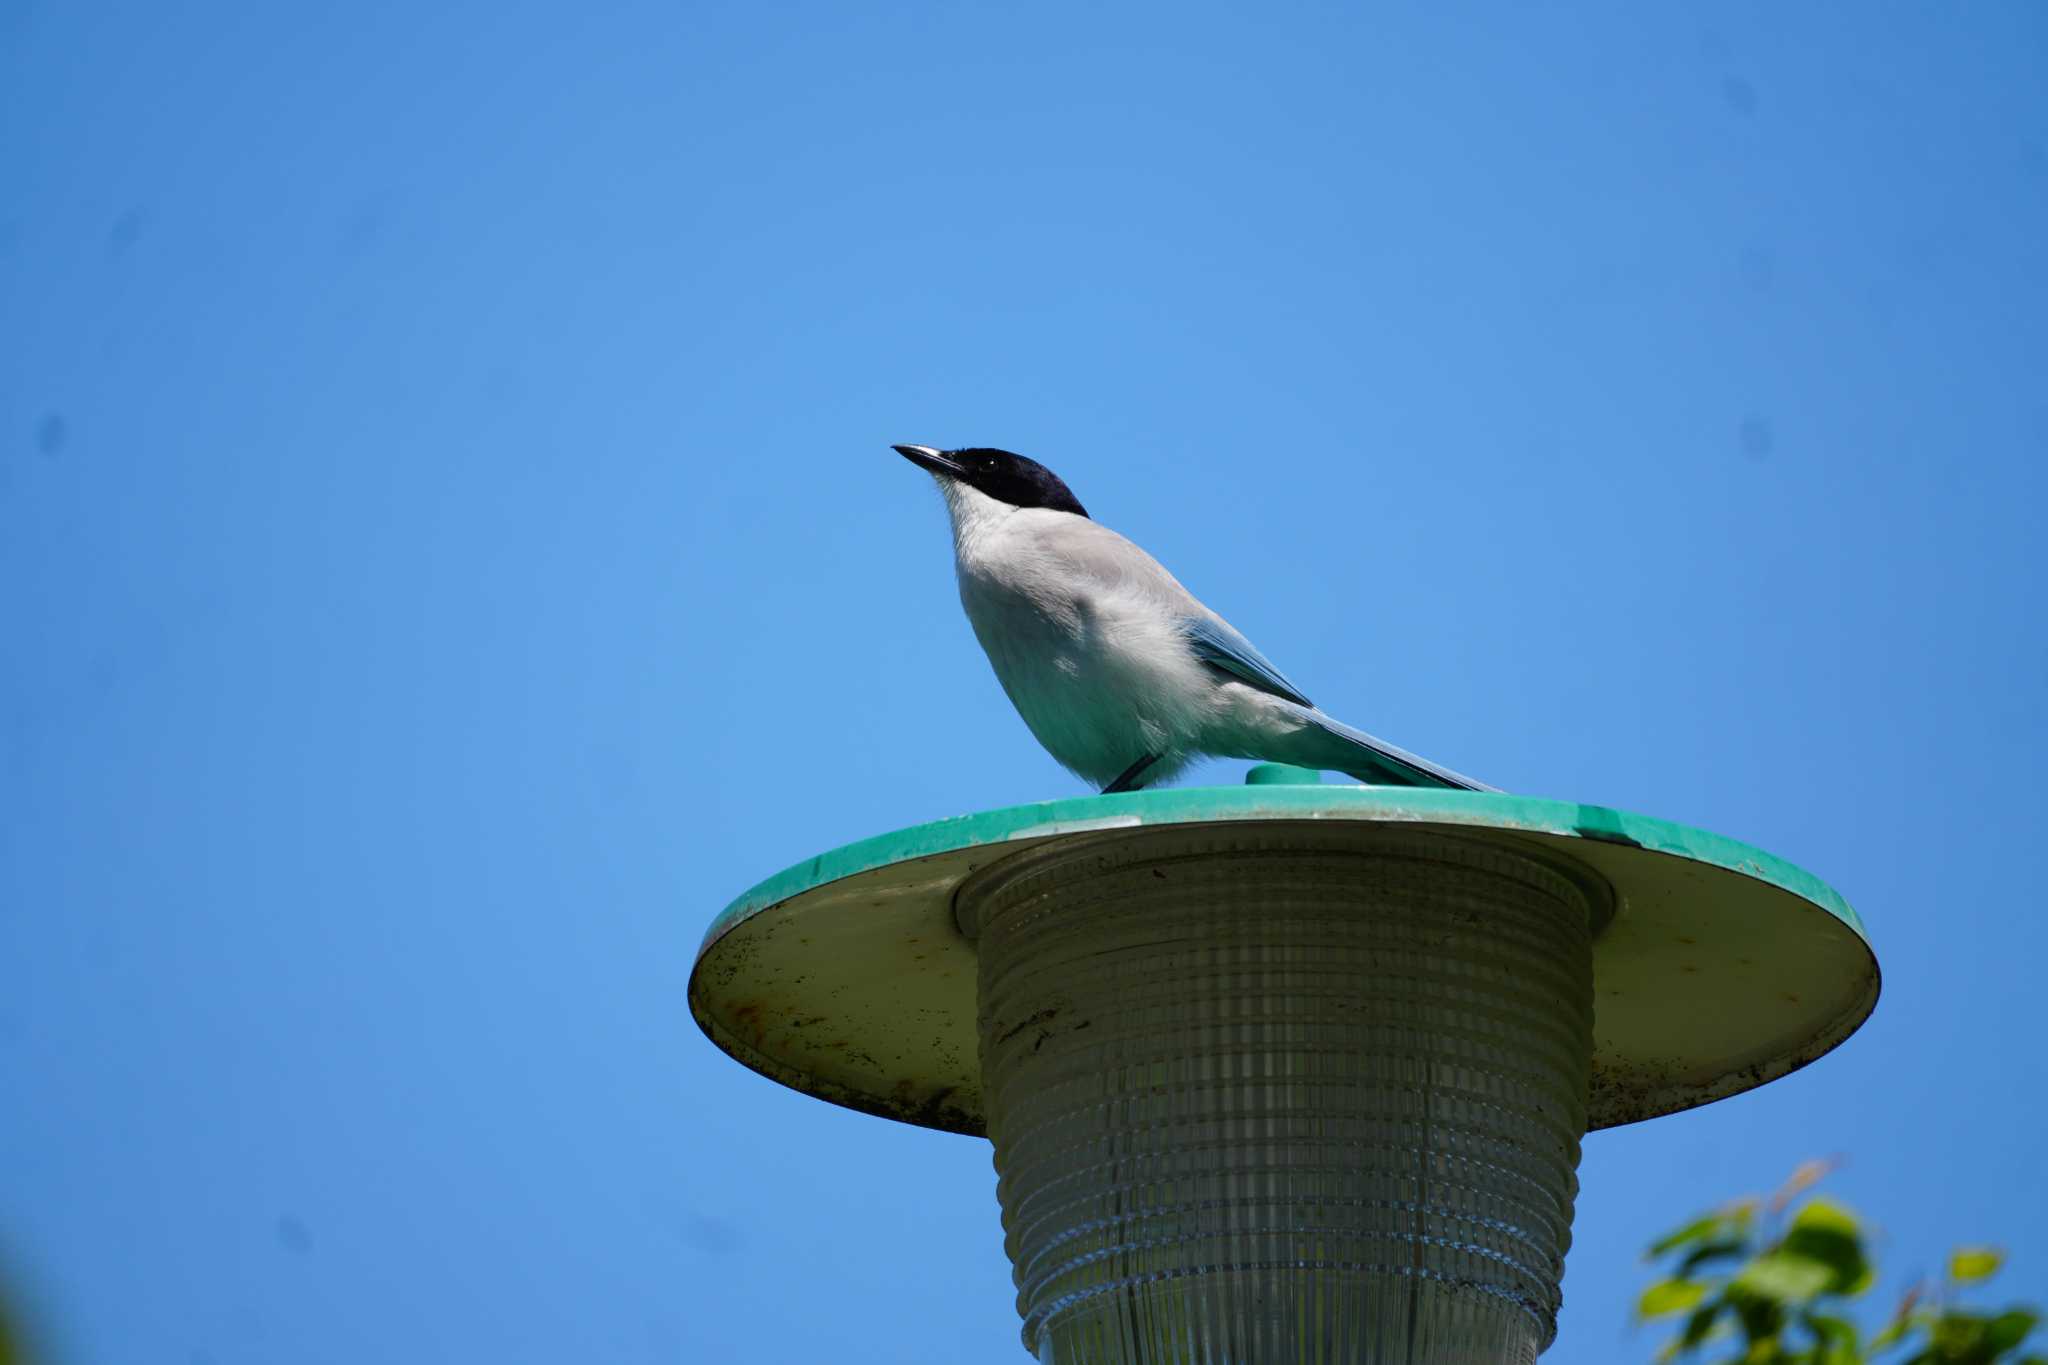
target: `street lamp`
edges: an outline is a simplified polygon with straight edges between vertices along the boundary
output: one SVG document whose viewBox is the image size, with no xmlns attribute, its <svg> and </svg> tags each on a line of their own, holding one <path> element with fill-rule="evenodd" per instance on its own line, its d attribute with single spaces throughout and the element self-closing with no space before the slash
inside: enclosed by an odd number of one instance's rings
<svg viewBox="0 0 2048 1365">
<path fill-rule="evenodd" d="M 1243 787 L 1183 788 L 1053 801 L 946 820 L 866 840 L 798 864 L 739 897 L 709 927 L 689 986 L 692 1013 L 711 1040 L 744 1065 L 807 1094 L 905 1122 L 991 1138 L 1025 1349 L 1044 1365 L 1272 1365 L 1276 1362 L 1531 1362 L 1553 1339 L 1583 1133 L 1693 1107 L 1777 1079 L 1841 1043 L 1875 1007 L 1879 972 L 1854 911 L 1801 869 L 1730 839 L 1610 809 L 1492 792 L 1321 785 L 1316 773 L 1262 764 Z"/>
</svg>

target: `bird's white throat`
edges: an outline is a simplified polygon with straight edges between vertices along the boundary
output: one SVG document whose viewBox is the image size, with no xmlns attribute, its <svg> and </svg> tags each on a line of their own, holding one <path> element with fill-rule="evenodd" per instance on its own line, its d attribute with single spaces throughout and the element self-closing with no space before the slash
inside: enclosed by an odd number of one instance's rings
<svg viewBox="0 0 2048 1365">
<path fill-rule="evenodd" d="M 977 544 L 983 541 L 1020 509 L 984 494 L 961 480 L 936 475 L 934 480 L 946 502 L 951 522 L 957 556 L 969 556 Z"/>
</svg>

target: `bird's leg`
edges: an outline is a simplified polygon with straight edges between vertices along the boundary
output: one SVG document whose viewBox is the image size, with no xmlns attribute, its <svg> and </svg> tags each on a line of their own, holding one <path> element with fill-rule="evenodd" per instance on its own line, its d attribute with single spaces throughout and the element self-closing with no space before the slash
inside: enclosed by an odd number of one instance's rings
<svg viewBox="0 0 2048 1365">
<path fill-rule="evenodd" d="M 1109 784 L 1102 789 L 1102 795 L 1137 790 L 1140 776 L 1162 756 L 1158 754 L 1145 754 L 1127 768 Z"/>
</svg>

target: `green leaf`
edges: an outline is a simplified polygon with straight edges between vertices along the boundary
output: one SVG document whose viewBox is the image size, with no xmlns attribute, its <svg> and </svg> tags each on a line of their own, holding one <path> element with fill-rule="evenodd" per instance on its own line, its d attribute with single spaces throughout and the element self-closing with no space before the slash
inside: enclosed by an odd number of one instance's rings
<svg viewBox="0 0 2048 1365">
<path fill-rule="evenodd" d="M 1803 1320 L 1819 1341 L 1831 1347 L 1839 1343 L 1855 1344 L 1858 1334 L 1855 1325 L 1847 1319 L 1837 1316 L 1808 1313 L 1803 1315 Z"/>
<path fill-rule="evenodd" d="M 1984 1342 L 1995 1356 L 2018 1346 L 2033 1332 L 2039 1316 L 2030 1310 L 2011 1309 L 1992 1319 L 1985 1327 Z"/>
<path fill-rule="evenodd" d="M 1651 1319 L 1689 1310 L 1695 1307 L 1705 1298 L 1708 1287 L 1700 1282 L 1674 1278 L 1661 1281 L 1648 1287 L 1639 1298 L 1636 1311 L 1639 1319 Z"/>
<path fill-rule="evenodd" d="M 1861 1222 L 1850 1209 L 1831 1200 L 1817 1196 L 1805 1202 L 1792 1221 L 1792 1227 L 1826 1229 L 1851 1236 L 1860 1241 L 1862 1234 Z"/>
<path fill-rule="evenodd" d="M 1936 1361 L 1973 1362 L 1988 1358 L 1990 1354 L 1985 1341 L 1990 1321 L 1981 1315 L 1953 1311 L 1942 1314 L 1931 1323 L 1931 1345 Z"/>
<path fill-rule="evenodd" d="M 1717 1321 L 1725 1305 L 1714 1301 L 1705 1305 L 1695 1311 L 1689 1319 L 1683 1332 L 1674 1346 L 1674 1350 L 1687 1350 L 1704 1342 L 1714 1335 Z"/>
<path fill-rule="evenodd" d="M 1788 1245 L 1755 1258 L 1734 1280 L 1735 1285 L 1758 1298 L 1779 1304 L 1796 1305 L 1803 1304 L 1825 1291 L 1838 1279 L 1835 1266 L 1791 1250 Z"/>
<path fill-rule="evenodd" d="M 1811 1313 L 1802 1315 L 1802 1320 L 1815 1339 L 1815 1345 L 1802 1359 L 1816 1365 L 1862 1365 L 1866 1358 L 1860 1347 L 1859 1332 L 1854 1323 L 1843 1317 Z"/>
<path fill-rule="evenodd" d="M 1816 1197 L 1800 1209 L 1778 1250 L 1827 1266 L 1832 1273 L 1820 1292 L 1853 1295 L 1863 1292 L 1874 1277 L 1864 1249 L 1861 1223 L 1846 1208 Z"/>
<path fill-rule="evenodd" d="M 1952 1253 L 1949 1264 L 1949 1275 L 1955 1281 L 1965 1283 L 1985 1279 L 1996 1273 L 2002 1265 L 2005 1256 L 2001 1250 L 1989 1247 L 1962 1247 Z"/>
<path fill-rule="evenodd" d="M 1737 1283 L 1730 1286 L 1723 1297 L 1731 1304 L 1745 1340 L 1752 1343 L 1776 1341 L 1784 1331 L 1787 1316 L 1784 1305 L 1778 1300 L 1760 1295 Z"/>
<path fill-rule="evenodd" d="M 1774 1365 L 1781 1353 L 1778 1340 L 1774 1337 L 1753 1340 L 1741 1357 L 1745 1365 Z"/>
<path fill-rule="evenodd" d="M 1725 1220 L 1722 1214 L 1716 1213 L 1700 1217 L 1653 1243 L 1649 1249 L 1648 1255 L 1652 1258 L 1663 1255 L 1681 1246 L 1706 1239 L 1721 1228 Z"/>
<path fill-rule="evenodd" d="M 1746 1238 L 1726 1238 L 1708 1242 L 1696 1247 L 1683 1258 L 1675 1273 L 1681 1277 L 1689 1276 L 1702 1267 L 1716 1261 L 1744 1258 L 1749 1255 L 1751 1248 Z"/>
<path fill-rule="evenodd" d="M 1837 1343 L 1816 1349 L 1814 1356 L 1819 1365 L 1865 1365 L 1867 1358 L 1856 1345 L 1848 1343 Z"/>
</svg>

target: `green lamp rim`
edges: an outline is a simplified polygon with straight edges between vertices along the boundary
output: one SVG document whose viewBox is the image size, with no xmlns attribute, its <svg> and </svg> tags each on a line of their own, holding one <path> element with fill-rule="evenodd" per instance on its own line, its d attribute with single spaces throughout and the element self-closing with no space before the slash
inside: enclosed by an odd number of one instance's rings
<svg viewBox="0 0 2048 1365">
<path fill-rule="evenodd" d="M 859 873 L 936 854 L 1020 840 L 1107 829 L 1234 820 L 1349 819 L 1454 825 L 1631 846 L 1681 857 L 1750 877 L 1802 898 L 1850 928 L 1868 947 L 1869 937 L 1860 916 L 1832 886 L 1792 862 L 1727 836 L 1611 807 L 1503 793 L 1425 788 L 1258 784 L 1179 788 L 1055 799 L 936 820 L 848 843 L 768 876 L 729 903 L 710 924 L 699 947 L 699 958 L 727 933 L 754 916 L 816 888 Z"/>
</svg>

